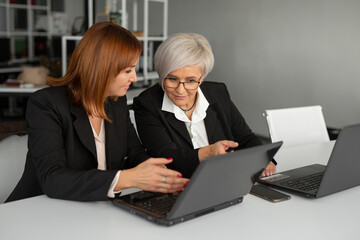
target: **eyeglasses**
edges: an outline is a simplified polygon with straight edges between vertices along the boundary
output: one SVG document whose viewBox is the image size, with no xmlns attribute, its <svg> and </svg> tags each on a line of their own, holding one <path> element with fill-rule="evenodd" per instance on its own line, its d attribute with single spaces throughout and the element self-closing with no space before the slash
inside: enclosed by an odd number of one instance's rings
<svg viewBox="0 0 360 240">
<path fill-rule="evenodd" d="M 202 77 L 201 75 L 198 81 L 197 81 L 193 79 L 185 80 L 184 82 L 180 82 L 180 79 L 179 79 L 175 77 L 169 77 L 165 78 L 165 87 L 176 89 L 177 88 L 181 85 L 179 84 L 183 84 L 184 88 L 187 90 L 193 90 L 197 88 L 199 85 Z"/>
</svg>

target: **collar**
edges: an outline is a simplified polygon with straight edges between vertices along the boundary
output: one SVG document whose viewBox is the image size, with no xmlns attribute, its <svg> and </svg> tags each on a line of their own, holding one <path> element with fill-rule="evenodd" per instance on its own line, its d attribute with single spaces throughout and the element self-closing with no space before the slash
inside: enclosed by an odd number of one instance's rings
<svg viewBox="0 0 360 240">
<path fill-rule="evenodd" d="M 195 123 L 200 121 L 204 119 L 206 116 L 206 111 L 209 105 L 209 104 L 206 98 L 201 90 L 201 88 L 198 88 L 198 93 L 197 102 L 194 110 L 192 116 L 192 120 L 190 121 L 184 112 L 177 106 L 173 103 L 164 91 L 163 101 L 161 110 L 169 112 L 174 114 L 177 119 L 184 122 L 191 122 Z"/>
</svg>

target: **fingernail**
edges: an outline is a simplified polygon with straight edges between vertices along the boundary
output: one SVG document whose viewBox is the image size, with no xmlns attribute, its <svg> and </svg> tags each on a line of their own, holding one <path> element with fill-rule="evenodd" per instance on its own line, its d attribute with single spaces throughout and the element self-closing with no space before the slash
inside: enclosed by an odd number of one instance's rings
<svg viewBox="0 0 360 240">
<path fill-rule="evenodd" d="M 174 160 L 171 158 L 167 158 L 167 160 Z"/>
<path fill-rule="evenodd" d="M 178 174 L 177 177 L 181 178 L 183 176 L 180 174 Z"/>
<path fill-rule="evenodd" d="M 175 191 L 178 193 L 179 193 L 183 192 L 180 190 Z"/>
</svg>

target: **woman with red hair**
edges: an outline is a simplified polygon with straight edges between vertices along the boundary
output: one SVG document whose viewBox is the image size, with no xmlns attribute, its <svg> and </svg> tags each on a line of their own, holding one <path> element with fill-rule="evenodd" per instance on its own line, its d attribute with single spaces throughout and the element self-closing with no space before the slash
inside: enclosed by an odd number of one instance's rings
<svg viewBox="0 0 360 240">
<path fill-rule="evenodd" d="M 172 162 L 172 159 L 156 158 L 150 158 L 141 144 L 130 120 L 125 95 L 131 83 L 137 81 L 135 68 L 142 50 L 142 45 L 128 30 L 108 22 L 103 22 L 94 25 L 88 30 L 76 48 L 71 58 L 67 72 L 61 79 L 48 78 L 49 87 L 38 91 L 32 95 L 28 101 L 26 116 L 28 132 L 28 152 L 23 175 L 7 202 L 43 194 L 55 198 L 83 201 L 97 201 L 112 198 L 126 188 L 135 187 L 145 190 L 163 192 L 174 192 L 183 190 L 188 180 L 182 177 L 179 172 L 163 167 Z"/>
</svg>

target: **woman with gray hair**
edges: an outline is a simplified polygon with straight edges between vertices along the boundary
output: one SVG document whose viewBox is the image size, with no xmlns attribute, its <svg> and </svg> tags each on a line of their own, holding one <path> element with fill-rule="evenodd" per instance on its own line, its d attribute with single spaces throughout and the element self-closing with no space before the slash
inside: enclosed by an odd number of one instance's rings
<svg viewBox="0 0 360 240">
<path fill-rule="evenodd" d="M 200 162 L 207 157 L 223 154 L 233 149 L 241 149 L 263 144 L 260 140 L 255 136 L 230 98 L 228 91 L 224 83 L 203 81 L 212 70 L 214 63 L 214 58 L 210 44 L 203 36 L 193 33 L 179 33 L 169 37 L 160 45 L 155 54 L 155 68 L 159 76 L 160 83 L 146 90 L 136 97 L 133 104 L 139 137 L 151 156 L 173 158 L 173 162 L 166 166 L 182 173 L 183 177 L 190 177 Z M 275 171 L 275 163 L 270 162 L 262 174 L 264 176 L 272 175 Z"/>
</svg>

